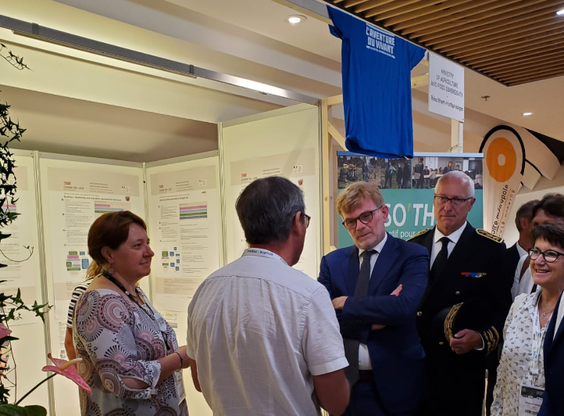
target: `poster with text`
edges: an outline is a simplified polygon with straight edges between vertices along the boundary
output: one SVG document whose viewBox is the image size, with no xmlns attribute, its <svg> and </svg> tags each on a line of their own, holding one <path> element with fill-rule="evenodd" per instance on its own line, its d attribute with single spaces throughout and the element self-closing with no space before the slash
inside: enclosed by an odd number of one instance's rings
<svg viewBox="0 0 564 416">
<path fill-rule="evenodd" d="M 272 176 L 282 176 L 288 179 L 298 186 L 303 192 L 306 212 L 316 212 L 319 185 L 317 176 L 315 174 L 315 149 L 310 148 L 284 154 L 274 155 L 238 161 L 231 163 L 231 178 L 232 194 L 237 198 L 247 185 L 257 179 Z M 312 221 L 307 231 L 304 247 L 299 262 L 292 266 L 310 276 L 316 276 L 318 267 L 311 259 L 316 259 L 316 249 L 315 238 L 317 234 L 317 221 Z M 236 213 L 235 206 L 227 206 L 228 219 L 233 225 L 232 254 L 239 257 L 248 246 L 245 239 L 244 233 Z"/>
<path fill-rule="evenodd" d="M 207 276 L 220 267 L 221 252 L 221 216 L 219 190 L 219 177 L 218 158 L 214 157 L 177 163 L 165 166 L 147 168 L 149 200 L 151 246 L 155 254 L 152 271 L 154 299 L 156 308 L 161 310 L 186 312 L 189 301 L 200 284 Z"/>
<path fill-rule="evenodd" d="M 321 244 L 322 218 L 321 212 L 320 147 L 320 112 L 318 107 L 305 104 L 300 104 L 225 123 L 220 126 L 221 140 L 220 145 L 225 183 L 224 191 L 225 211 L 224 219 L 226 258 L 227 262 L 231 262 L 239 258 L 248 246 L 236 212 L 236 201 L 243 190 L 256 179 L 274 176 L 286 177 L 303 191 L 305 206 L 305 213 L 311 217 L 300 259 L 293 267 L 303 272 L 311 278 L 316 279 L 319 271 L 319 256 Z"/>
<path fill-rule="evenodd" d="M 55 316 L 57 320 L 65 320 L 72 292 L 78 283 L 84 280 L 91 260 L 88 254 L 87 239 L 89 229 L 94 220 L 105 213 L 128 210 L 144 218 L 144 196 L 142 184 L 142 168 L 124 167 L 91 163 L 45 159 L 41 161 L 42 185 L 43 190 L 47 272 L 52 284 L 52 296 L 51 301 L 55 307 Z M 141 282 L 141 287 L 146 289 L 145 282 Z"/>
</svg>

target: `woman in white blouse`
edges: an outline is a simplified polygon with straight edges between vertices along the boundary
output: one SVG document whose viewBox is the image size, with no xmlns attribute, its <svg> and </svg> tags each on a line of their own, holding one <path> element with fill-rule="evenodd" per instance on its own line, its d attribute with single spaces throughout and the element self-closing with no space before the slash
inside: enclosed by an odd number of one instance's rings
<svg viewBox="0 0 564 416">
<path fill-rule="evenodd" d="M 533 231 L 534 247 L 528 251 L 531 259 L 530 266 L 534 282 L 541 289 L 531 294 L 522 294 L 516 297 L 507 317 L 504 330 L 504 344 L 498 370 L 498 377 L 494 392 L 494 400 L 491 410 L 492 416 L 536 416 L 542 402 L 542 394 L 544 390 L 543 344 L 547 328 L 556 304 L 564 288 L 564 225 L 540 225 L 535 227 Z"/>
</svg>

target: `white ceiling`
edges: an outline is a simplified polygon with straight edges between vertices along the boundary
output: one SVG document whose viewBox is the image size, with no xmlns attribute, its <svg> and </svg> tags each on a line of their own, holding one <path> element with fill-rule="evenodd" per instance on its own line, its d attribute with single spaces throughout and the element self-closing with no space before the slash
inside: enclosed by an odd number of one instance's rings
<svg viewBox="0 0 564 416">
<path fill-rule="evenodd" d="M 26 58 L 34 72 L 24 75 L 0 63 L 1 100 L 12 103 L 12 112 L 28 130 L 20 147 L 31 149 L 136 161 L 147 161 L 210 150 L 218 147 L 215 123 L 293 104 L 288 100 L 265 96 L 243 89 L 200 79 L 192 79 L 113 60 L 15 35 L 0 28 L 0 39 Z M 330 35 L 326 24 L 310 16 L 304 25 L 292 26 L 283 21 L 285 17 L 295 12 L 281 0 L 87 0 L 0 0 L 0 14 L 169 59 L 261 82 L 319 98 L 340 94 L 340 41 Z M 537 131 L 564 142 L 564 125 L 560 113 L 564 105 L 564 77 L 509 88 L 470 71 L 466 71 L 466 107 L 484 114 Z M 522 117 L 524 111 L 534 112 L 533 116 Z M 487 102 L 480 98 L 485 95 L 492 97 Z"/>
</svg>

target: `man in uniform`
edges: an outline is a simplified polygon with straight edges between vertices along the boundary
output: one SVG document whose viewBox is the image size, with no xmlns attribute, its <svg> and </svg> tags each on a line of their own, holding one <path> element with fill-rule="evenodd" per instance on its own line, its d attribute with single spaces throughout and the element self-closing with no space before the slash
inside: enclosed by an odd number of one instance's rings
<svg viewBox="0 0 564 416">
<path fill-rule="evenodd" d="M 425 246 L 430 254 L 431 265 L 427 291 L 417 315 L 418 331 L 427 356 L 427 368 L 429 403 L 432 416 L 480 416 L 482 412 L 485 387 L 485 355 L 495 352 L 502 333 L 505 318 L 511 303 L 509 280 L 505 277 L 504 263 L 505 245 L 501 239 L 482 230 L 474 229 L 467 221 L 467 216 L 474 204 L 474 184 L 470 177 L 462 172 L 451 171 L 440 178 L 436 185 L 434 199 L 435 228 L 423 231 L 413 237 L 411 241 Z"/>
<path fill-rule="evenodd" d="M 422 247 L 393 237 L 386 233 L 384 225 L 388 217 L 388 209 L 380 192 L 376 185 L 364 182 L 349 185 L 337 198 L 337 209 L 354 242 L 353 246 L 342 248 L 323 256 L 318 281 L 326 287 L 333 301 L 344 341 L 346 357 L 351 365 L 344 370 L 352 389 L 350 403 L 344 415 L 348 416 L 407 416 L 416 415 L 421 406 L 423 391 L 424 353 L 416 330 L 415 313 L 425 291 L 428 271 L 428 253 Z"/>
</svg>

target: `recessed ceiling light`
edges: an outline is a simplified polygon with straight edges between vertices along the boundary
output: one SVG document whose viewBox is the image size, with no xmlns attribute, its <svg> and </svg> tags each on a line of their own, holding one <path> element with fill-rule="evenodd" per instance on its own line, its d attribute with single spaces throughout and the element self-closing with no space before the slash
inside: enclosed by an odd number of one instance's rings
<svg viewBox="0 0 564 416">
<path fill-rule="evenodd" d="M 286 18 L 286 22 L 293 25 L 296 25 L 307 20 L 306 16 L 300 15 L 291 15 Z"/>
<path fill-rule="evenodd" d="M 564 9 L 558 11 L 555 13 L 559 16 L 563 16 L 564 14 Z"/>
<path fill-rule="evenodd" d="M 525 112 L 524 111 L 523 116 L 529 116 L 533 114 L 532 112 Z"/>
</svg>

